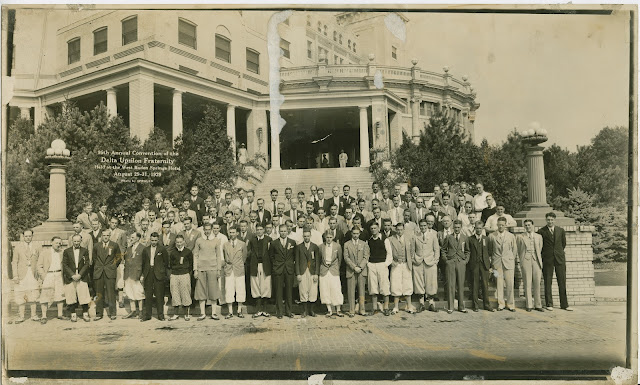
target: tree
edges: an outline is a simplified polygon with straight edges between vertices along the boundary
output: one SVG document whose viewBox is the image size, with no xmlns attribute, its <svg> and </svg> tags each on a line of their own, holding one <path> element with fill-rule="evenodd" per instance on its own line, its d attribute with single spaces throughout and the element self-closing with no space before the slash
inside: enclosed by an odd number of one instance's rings
<svg viewBox="0 0 640 385">
<path fill-rule="evenodd" d="M 186 127 L 175 148 L 178 153 L 177 163 L 181 168 L 181 189 L 186 193 L 187 186 L 197 184 L 204 195 L 213 194 L 215 188 L 231 188 L 240 170 L 234 160 L 230 139 L 227 135 L 225 120 L 217 107 L 211 104 L 206 106 L 203 119 L 194 126 Z M 175 190 L 175 182 L 169 189 Z"/>
<path fill-rule="evenodd" d="M 547 195 L 548 203 L 554 206 L 558 206 L 561 202 L 559 198 L 566 196 L 567 191 L 576 185 L 576 181 L 578 169 L 576 154 L 568 151 L 555 144 L 545 149 L 543 154 L 547 189 Z"/>
</svg>

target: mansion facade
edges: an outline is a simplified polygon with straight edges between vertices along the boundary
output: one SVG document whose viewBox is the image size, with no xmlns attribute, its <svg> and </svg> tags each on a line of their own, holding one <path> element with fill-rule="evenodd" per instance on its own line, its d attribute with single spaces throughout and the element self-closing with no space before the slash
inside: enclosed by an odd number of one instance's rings
<svg viewBox="0 0 640 385">
<path fill-rule="evenodd" d="M 63 101 L 71 100 L 87 111 L 103 101 L 111 115 L 120 115 L 133 135 L 144 141 L 156 126 L 174 139 L 183 134 L 183 110 L 204 103 L 214 103 L 226 114 L 227 132 L 236 148 L 245 145 L 249 159 L 259 154 L 267 158 L 270 170 L 318 168 L 323 155 L 328 155 L 331 168 L 338 166 L 338 154 L 343 150 L 348 154 L 348 166 L 369 167 L 371 149 L 388 153 L 401 144 L 404 133 L 416 141 L 436 108 L 444 107 L 466 134 L 473 138 L 475 114 L 479 107 L 474 90 L 466 77 L 454 78 L 446 66 L 441 73 L 424 70 L 406 51 L 404 42 L 385 26 L 389 19 L 409 24 L 409 18 L 401 12 L 322 12 L 288 11 L 87 9 L 50 8 L 34 9 L 16 7 L 6 10 L 10 28 L 3 44 L 10 59 L 5 64 L 4 79 L 13 89 L 7 108 L 8 124 L 18 116 L 32 119 L 37 129 L 46 117 L 57 113 Z"/>
</svg>

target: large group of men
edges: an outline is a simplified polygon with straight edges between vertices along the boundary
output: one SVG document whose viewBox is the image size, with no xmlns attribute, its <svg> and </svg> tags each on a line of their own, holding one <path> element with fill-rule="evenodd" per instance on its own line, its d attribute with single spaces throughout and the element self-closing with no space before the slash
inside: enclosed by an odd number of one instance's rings
<svg viewBox="0 0 640 385">
<path fill-rule="evenodd" d="M 571 311 L 566 298 L 565 231 L 554 224 L 555 213 L 546 214 L 546 225 L 535 232 L 532 220 L 524 220 L 525 232 L 516 236 L 508 230 L 517 224 L 478 182 L 473 196 L 465 182 L 450 187 L 446 182 L 434 188 L 433 196 L 426 199 L 416 186 L 402 195 L 400 185 L 391 191 L 374 182 L 370 193 L 358 189 L 354 198 L 348 185 L 331 188 L 331 196 L 325 197 L 325 189 L 310 185 L 309 195 L 286 188 L 283 200 L 275 188 L 268 199 L 256 199 L 254 191 L 239 190 L 234 194 L 215 189 L 213 195 L 202 198 L 195 185 L 177 206 L 157 192 L 153 200 L 146 198 L 132 219 L 133 230 L 127 235 L 119 218 L 109 216 L 107 205 L 100 205 L 97 213 L 88 202 L 74 224 L 66 249 L 60 236 L 52 238 L 50 250 L 33 245 L 33 230 L 24 230 L 22 240 L 14 247 L 12 261 L 15 301 L 19 308 L 16 323 L 24 322 L 27 303 L 32 320 L 47 323 L 47 309 L 56 302 L 59 319 L 78 322 L 77 307 L 81 305 L 83 321 L 90 322 L 89 303 L 95 301 L 95 322 L 103 318 L 105 308 L 110 319 L 116 319 L 117 306 L 124 307 L 127 298 L 130 310 L 124 318 L 150 321 L 154 306 L 159 320 L 190 319 L 191 313 L 197 314 L 197 320 L 206 320 L 209 305 L 211 318 L 218 321 L 226 304 L 226 318 L 244 318 L 244 303 L 255 305 L 254 317 L 269 317 L 266 305 L 275 296 L 276 317 L 293 317 L 294 291 L 302 310 L 301 317 L 316 316 L 318 299 L 326 308 L 326 317 L 344 317 L 345 292 L 348 317 L 398 314 L 401 299 L 407 312 L 438 311 L 436 304 L 439 284 L 443 286 L 447 312 L 466 312 L 464 294 L 465 284 L 469 287 L 472 310 L 496 311 L 489 299 L 489 283 L 495 279 L 497 310 L 515 311 L 514 279 L 517 259 L 525 291 L 526 310 L 553 311 L 552 280 L 555 271 L 559 288 L 560 308 Z M 371 311 L 365 311 L 366 293 L 371 297 Z M 544 280 L 544 307 L 541 300 L 540 280 Z M 169 318 L 167 302 L 174 306 Z M 37 304 L 41 304 L 41 317 L 37 316 Z M 417 308 L 411 296 L 418 296 Z"/>
</svg>

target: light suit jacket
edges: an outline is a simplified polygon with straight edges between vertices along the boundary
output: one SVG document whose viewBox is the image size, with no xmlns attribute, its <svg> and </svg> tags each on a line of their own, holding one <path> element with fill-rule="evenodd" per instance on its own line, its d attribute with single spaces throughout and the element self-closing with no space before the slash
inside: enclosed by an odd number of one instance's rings
<svg viewBox="0 0 640 385">
<path fill-rule="evenodd" d="M 31 252 L 25 242 L 21 242 L 14 247 L 12 263 L 12 270 L 14 278 L 18 278 L 21 280 L 25 278 L 29 266 L 30 266 L 34 275 L 37 276 L 37 264 L 41 251 L 41 247 L 36 245 L 31 241 Z"/>
<path fill-rule="evenodd" d="M 406 263 L 410 271 L 412 271 L 416 247 L 416 241 L 414 235 L 405 234 L 403 235 L 404 243 L 401 243 L 400 239 L 395 235 L 388 238 L 391 246 L 392 251 L 393 261 L 397 262 L 397 258 L 404 255 L 406 259 Z"/>
<path fill-rule="evenodd" d="M 335 276 L 339 276 L 340 272 L 339 272 L 343 257 L 342 250 L 339 244 L 335 242 L 332 242 L 332 251 L 333 255 L 331 261 L 331 263 L 327 265 L 325 262 L 325 257 L 327 250 L 327 245 L 324 243 L 319 246 L 320 254 L 320 267 L 319 276 L 325 276 L 329 272 Z"/>
<path fill-rule="evenodd" d="M 423 263 L 427 266 L 432 266 L 438 263 L 440 255 L 440 247 L 436 231 L 432 229 L 428 229 L 426 233 L 426 239 L 423 239 L 422 233 L 416 234 L 415 241 L 415 245 L 416 249 L 413 263 L 417 266 Z"/>
<path fill-rule="evenodd" d="M 496 231 L 489 236 L 489 252 L 491 256 L 492 266 L 496 269 L 501 266 L 508 270 L 511 270 L 515 268 L 515 258 L 518 252 L 516 242 L 515 236 L 511 233 L 507 231 L 504 232 L 504 241 L 500 242 L 499 232 Z"/>
<path fill-rule="evenodd" d="M 367 240 L 358 240 L 357 248 L 354 241 L 350 240 L 344 244 L 344 259 L 346 263 L 346 278 L 350 278 L 354 275 L 356 265 L 362 269 L 361 273 L 362 277 L 367 275 L 367 265 L 370 255 L 370 249 Z"/>
<path fill-rule="evenodd" d="M 226 263 L 224 268 L 225 276 L 231 276 L 232 271 L 235 277 L 244 276 L 244 265 L 247 255 L 247 249 L 246 244 L 240 240 L 236 239 L 234 248 L 232 244 L 232 241 L 230 240 L 223 245 L 224 258 Z"/>
<path fill-rule="evenodd" d="M 535 261 L 542 269 L 542 257 L 541 253 L 543 244 L 543 239 L 541 235 L 537 233 L 533 232 L 531 235 L 533 236 L 534 254 Z M 517 242 L 518 256 L 521 262 L 524 260 L 531 259 L 531 256 L 527 256 L 526 247 L 528 235 L 526 233 L 518 235 L 516 242 Z"/>
</svg>

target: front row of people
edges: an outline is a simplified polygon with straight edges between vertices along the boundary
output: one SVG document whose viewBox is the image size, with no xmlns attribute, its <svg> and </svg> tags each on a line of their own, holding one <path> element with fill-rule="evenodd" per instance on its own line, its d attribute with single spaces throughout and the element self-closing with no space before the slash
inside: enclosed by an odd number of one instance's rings
<svg viewBox="0 0 640 385">
<path fill-rule="evenodd" d="M 96 294 L 96 321 L 102 319 L 105 299 L 110 319 L 116 318 L 115 283 L 117 266 L 125 260 L 124 291 L 132 304 L 132 310 L 125 318 L 139 317 L 143 321 L 150 320 L 154 303 L 158 319 L 164 320 L 165 282 L 168 278 L 174 313 L 170 320 L 178 319 L 181 312 L 187 321 L 192 300 L 200 302 L 200 321 L 206 318 L 206 305 L 211 306 L 211 318 L 218 320 L 219 305 L 228 305 L 228 318 L 234 317 L 233 302 L 237 303 L 236 317 L 243 318 L 242 308 L 248 291 L 257 301 L 254 317 L 270 317 L 265 308 L 265 299 L 272 297 L 272 282 L 275 289 L 276 315 L 292 317 L 294 280 L 297 280 L 299 299 L 303 306 L 302 317 L 315 316 L 314 305 L 318 298 L 327 308 L 327 317 L 344 316 L 341 310 L 344 300 L 339 266 L 346 265 L 348 315 L 397 314 L 400 300 L 404 298 L 409 313 L 426 310 L 437 311 L 434 302 L 438 286 L 438 264 L 444 265 L 447 312 L 452 313 L 457 299 L 457 310 L 466 314 L 463 297 L 465 277 L 468 269 L 473 311 L 479 311 L 481 294 L 484 310 L 494 311 L 488 297 L 489 276 L 495 276 L 498 310 L 515 311 L 514 288 L 515 259 L 517 255 L 522 268 L 527 310 L 543 310 L 540 298 L 540 281 L 542 274 L 542 236 L 533 232 L 533 221 L 524 221 L 526 232 L 517 238 L 506 230 L 506 219 L 497 219 L 498 231 L 488 236 L 483 234 L 484 224 L 476 221 L 474 235 L 468 236 L 461 233 L 462 221 L 454 221 L 452 233 L 441 235 L 432 229 L 435 218 L 430 215 L 419 221 L 419 231 L 405 231 L 403 222 L 396 223 L 394 235 L 384 236 L 376 222 L 370 224 L 370 235 L 356 227 L 352 228 L 350 240 L 342 247 L 334 239 L 334 230 L 327 229 L 319 246 L 311 241 L 313 229 L 306 227 L 302 232 L 302 242 L 290 238 L 287 224 L 280 224 L 276 240 L 266 236 L 264 226 L 256 224 L 256 235 L 242 242 L 235 227 L 228 229 L 228 238 L 222 234 L 218 223 L 204 223 L 202 235 L 189 250 L 182 234 L 175 236 L 175 245 L 164 248 L 157 233 L 151 233 L 149 246 L 142 246 L 138 232 L 131 234 L 128 247 L 123 255 L 117 243 L 110 241 L 110 229 L 103 231 L 100 240 L 93 248 L 93 258 L 81 245 L 82 237 L 77 234 L 72 237 L 72 246 L 61 252 L 61 238 L 53 237 L 51 253 L 43 253 L 34 261 L 28 250 L 25 264 L 17 265 L 16 300 L 19 306 L 19 323 L 24 319 L 24 302 L 35 301 L 39 287 L 44 323 L 48 304 L 58 301 L 58 318 L 63 319 L 62 300 L 66 300 L 73 321 L 77 322 L 76 307 L 82 305 L 84 321 L 89 322 L 88 306 L 91 299 L 88 286 L 90 269 Z M 371 296 L 372 312 L 365 313 L 365 286 Z M 411 296 L 420 295 L 418 310 L 412 305 Z M 389 309 L 389 295 L 394 296 L 393 309 Z M 245 273 L 250 273 L 250 279 L 245 282 Z M 25 240 L 33 234 L 25 231 Z M 383 297 L 382 305 L 378 301 L 378 295 Z"/>
</svg>

